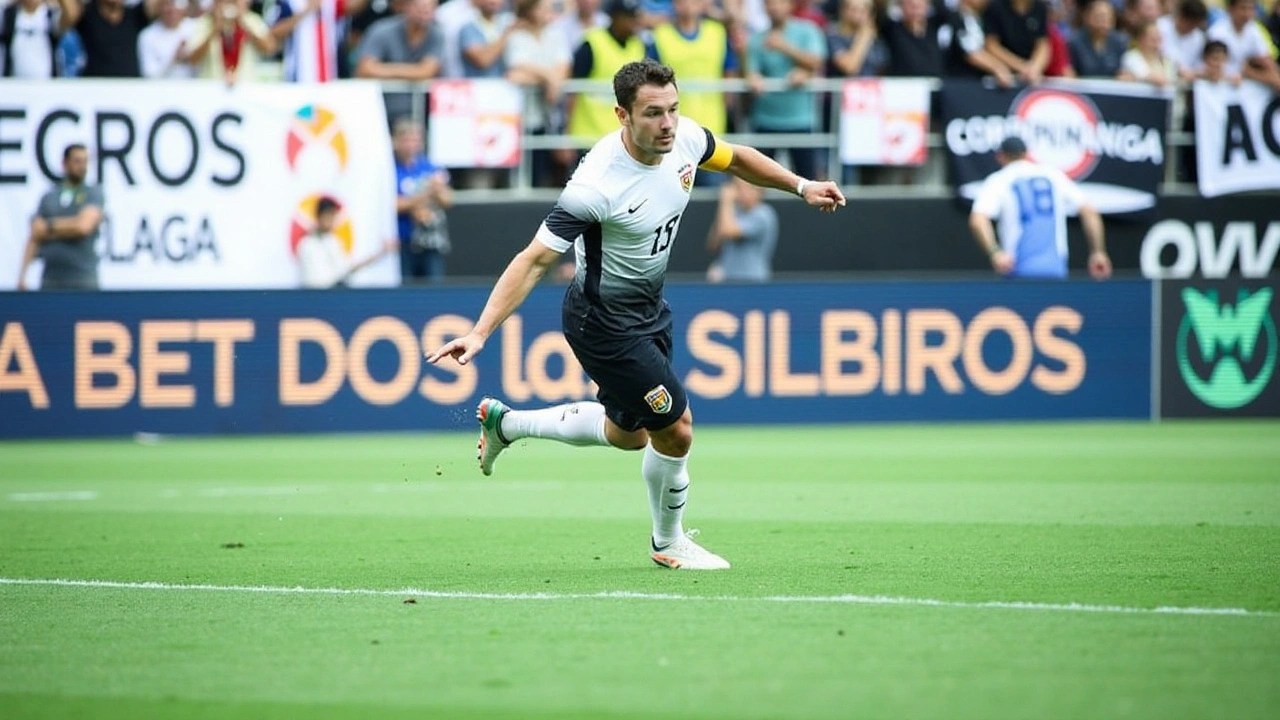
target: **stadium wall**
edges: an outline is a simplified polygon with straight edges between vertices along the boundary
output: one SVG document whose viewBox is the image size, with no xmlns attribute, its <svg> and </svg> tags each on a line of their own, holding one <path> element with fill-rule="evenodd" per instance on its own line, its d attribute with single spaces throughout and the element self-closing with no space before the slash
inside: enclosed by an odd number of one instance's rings
<svg viewBox="0 0 1280 720">
<path fill-rule="evenodd" d="M 423 352 L 468 329 L 488 293 L 484 286 L 423 290 L 156 292 L 6 294 L 0 304 L 0 435 L 7 437 L 102 436 L 145 432 L 181 434 L 470 429 L 474 404 L 483 394 L 496 394 L 520 407 L 593 397 L 593 389 L 559 335 L 561 288 L 539 287 L 470 367 L 424 365 Z M 881 282 L 747 286 L 671 285 L 667 294 L 675 313 L 676 362 L 700 423 L 782 423 L 1150 417 L 1153 410 L 1153 284 L 1145 281 L 1038 283 L 1034 282 Z"/>
</svg>

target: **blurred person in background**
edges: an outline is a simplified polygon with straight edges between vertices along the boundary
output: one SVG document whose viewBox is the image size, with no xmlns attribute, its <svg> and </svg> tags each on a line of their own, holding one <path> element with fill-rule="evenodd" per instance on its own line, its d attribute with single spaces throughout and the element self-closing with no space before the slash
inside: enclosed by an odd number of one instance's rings
<svg viewBox="0 0 1280 720">
<path fill-rule="evenodd" d="M 1198 78 L 1213 83 L 1227 83 L 1238 87 L 1242 81 L 1240 74 L 1229 72 L 1229 52 L 1225 43 L 1217 40 L 1208 40 L 1203 51 L 1202 68 Z"/>
<path fill-rule="evenodd" d="M 1126 52 L 1122 58 L 1122 66 L 1117 78 L 1123 80 L 1143 82 L 1159 88 L 1170 87 L 1178 81 L 1178 71 L 1176 65 L 1162 53 L 1162 36 L 1158 27 L 1153 22 L 1136 27 L 1133 38 L 1133 47 Z M 1175 112 L 1174 117 L 1180 117 L 1180 112 Z"/>
<path fill-rule="evenodd" d="M 292 82 L 329 82 L 339 78 L 339 48 L 344 18 L 354 17 L 364 10 L 370 0 L 275 0 L 268 17 L 271 35 L 277 43 L 283 43 L 284 80 Z"/>
<path fill-rule="evenodd" d="M 1044 77 L 1051 53 L 1048 38 L 1048 6 L 1041 0 L 991 0 L 984 13 L 984 27 L 987 50 L 1012 70 L 1024 82 L 1035 85 Z"/>
<path fill-rule="evenodd" d="M 0 76 L 21 79 L 46 79 L 66 75 L 58 50 L 63 36 L 75 23 L 78 6 L 73 7 L 77 0 L 58 0 L 54 3 L 43 0 L 14 0 L 0 12 Z"/>
<path fill-rule="evenodd" d="M 1269 34 L 1274 47 L 1280 48 L 1280 0 L 1272 0 L 1271 9 L 1265 20 L 1264 24 Z"/>
<path fill-rule="evenodd" d="M 1001 87 L 1011 87 L 1014 82 L 1013 70 L 986 48 L 985 35 L 982 25 L 982 15 L 989 0 L 959 0 L 955 10 L 945 15 L 946 26 L 950 28 L 951 39 L 945 49 L 945 74 L 952 77 L 975 77 L 992 76 Z"/>
<path fill-rule="evenodd" d="M 499 78 L 505 75 L 504 49 L 516 28 L 513 15 L 505 10 L 506 0 L 473 0 L 478 14 L 461 28 L 458 42 L 462 60 L 463 78 Z"/>
<path fill-rule="evenodd" d="M 713 81 L 740 76 L 737 57 L 730 47 L 728 33 L 723 23 L 705 16 L 710 0 L 673 0 L 674 20 L 661 22 L 652 32 L 652 42 L 648 50 L 649 57 L 672 68 L 681 81 Z M 680 93 L 681 113 L 717 135 L 727 133 L 729 109 L 737 98 L 720 91 L 685 91 Z M 718 186 L 723 177 L 720 173 L 702 173 L 696 178 L 699 185 Z"/>
<path fill-rule="evenodd" d="M 66 146 L 63 156 L 63 176 L 56 186 L 41 197 L 35 216 L 31 219 L 30 234 L 19 271 L 18 290 L 26 290 L 25 274 L 37 256 L 43 260 L 41 290 L 98 290 L 98 257 L 94 247 L 104 215 L 104 195 L 101 187 L 87 184 L 89 156 L 85 146 L 77 143 Z"/>
<path fill-rule="evenodd" d="M 422 131 L 411 118 L 400 118 L 393 125 L 393 151 L 395 158 L 397 185 L 396 205 L 402 277 L 407 280 L 439 281 L 445 274 L 445 258 L 451 248 L 445 211 L 453 205 L 453 192 L 449 185 L 449 172 L 432 164 L 423 151 Z"/>
<path fill-rule="evenodd" d="M 441 53 L 442 68 L 439 77 L 454 79 L 463 77 L 463 69 L 461 51 L 459 44 L 461 29 L 480 15 L 475 0 L 448 0 L 439 4 L 435 16 L 435 22 L 443 38 L 443 47 Z"/>
<path fill-rule="evenodd" d="M 260 63 L 277 50 L 277 44 L 266 23 L 260 15 L 249 10 L 247 0 L 216 0 L 209 12 L 196 23 L 189 41 L 191 62 L 197 64 L 199 77 L 207 79 L 222 79 L 229 87 L 241 79 L 252 81 L 259 78 Z"/>
<path fill-rule="evenodd" d="M 770 29 L 751 35 L 745 61 L 745 74 L 752 93 L 751 126 L 753 131 L 766 134 L 793 133 L 807 134 L 816 132 L 821 126 L 817 119 L 818 97 L 804 89 L 805 85 L 821 71 L 827 56 L 825 36 L 819 27 L 807 20 L 792 17 L 793 0 L 766 0 L 766 9 L 770 22 Z M 826 174 L 820 172 L 818 149 L 813 147 L 790 148 L 791 170 L 805 178 L 817 178 Z M 788 90 L 765 91 L 764 80 L 784 80 Z M 772 159 L 777 155 L 779 147 L 760 147 L 761 152 Z"/>
<path fill-rule="evenodd" d="M 1123 13 L 1116 21 L 1117 28 L 1127 36 L 1131 37 L 1136 34 L 1136 29 L 1141 25 L 1155 22 L 1163 13 L 1163 0 L 1124 0 Z"/>
<path fill-rule="evenodd" d="M 1280 92 L 1280 76 L 1270 39 L 1257 17 L 1257 5 L 1255 0 L 1230 0 L 1228 7 L 1228 16 L 1214 23 L 1208 30 L 1207 39 L 1221 41 L 1227 47 L 1228 55 L 1226 71 L 1228 75 L 1236 75 L 1268 85 L 1274 91 Z"/>
<path fill-rule="evenodd" d="M 607 27 L 610 19 L 608 14 L 601 10 L 601 0 L 577 0 L 573 4 L 573 10 L 563 12 L 553 23 L 554 29 L 562 35 L 571 54 L 581 45 L 585 33 L 591 29 Z"/>
<path fill-rule="evenodd" d="M 864 78 L 877 77 L 887 70 L 890 58 L 888 49 L 879 35 L 873 0 L 842 0 L 839 4 L 838 21 L 830 26 L 827 35 L 828 57 L 824 74 L 832 78 Z M 841 93 L 824 93 L 822 101 L 822 119 L 824 131 L 833 132 L 833 121 L 832 104 L 841 101 Z M 861 173 L 859 165 L 842 165 L 842 184 L 850 185 L 859 183 Z"/>
<path fill-rule="evenodd" d="M 776 210 L 763 202 L 763 189 L 736 177 L 722 184 L 716 216 L 710 229 L 707 242 L 709 252 L 713 259 L 707 273 L 709 282 L 768 282 L 771 277 L 773 256 L 777 244 L 779 225 Z"/>
<path fill-rule="evenodd" d="M 323 195 L 316 202 L 313 227 L 299 241 L 297 252 L 302 287 L 313 289 L 326 289 L 345 286 L 352 276 L 394 250 L 400 245 L 396 240 L 387 240 L 379 251 L 356 263 L 352 263 L 336 234 L 341 207 L 335 199 Z"/>
<path fill-rule="evenodd" d="M 526 89 L 523 119 L 525 132 L 537 136 L 547 135 L 562 130 L 562 118 L 559 108 L 563 84 L 570 72 L 571 54 L 563 37 L 552 21 L 554 17 L 551 0 L 518 0 L 516 7 L 517 24 L 505 47 L 506 78 Z M 550 150 L 535 150 L 531 152 L 533 185 L 539 187 L 563 185 L 563 171 L 557 169 Z"/>
<path fill-rule="evenodd" d="M 585 33 L 581 44 L 574 53 L 572 72 L 573 78 L 608 83 L 619 69 L 628 63 L 643 60 L 646 54 L 645 44 L 639 36 L 639 0 L 608 0 L 609 25 L 605 28 L 595 28 Z M 594 142 L 618 128 L 612 91 L 603 88 L 600 92 L 584 92 L 567 98 L 569 120 L 568 133 L 578 139 Z"/>
<path fill-rule="evenodd" d="M 154 22 L 140 33 L 138 44 L 139 61 L 143 77 L 157 79 L 187 79 L 195 76 L 195 68 L 190 62 L 190 50 L 188 41 L 195 29 L 196 22 L 187 17 L 188 0 L 162 0 L 158 22 Z"/>
<path fill-rule="evenodd" d="M 404 0 L 400 14 L 375 22 L 364 34 L 357 54 L 356 77 L 384 80 L 426 81 L 437 77 L 441 69 L 444 44 L 442 32 L 434 23 L 436 0 Z M 388 119 L 412 114 L 413 100 L 408 92 L 383 92 Z M 469 0 L 452 0 L 456 2 L 469 2 Z"/>
<path fill-rule="evenodd" d="M 984 181 L 974 201 L 969 220 L 970 230 L 998 274 L 1015 278 L 1034 279 L 1058 279 L 1067 277 L 1068 252 L 1066 218 L 1070 214 L 1079 214 L 1090 250 L 1088 265 L 1090 275 L 1098 281 L 1110 277 L 1111 263 L 1105 248 L 1104 228 L 1101 216 L 1087 201 L 1080 187 L 1059 170 L 1027 160 L 1027 147 L 1019 137 L 1011 136 L 1003 140 L 995 157 L 1002 167 Z M 993 221 L 999 222 L 998 237 Z"/>
<path fill-rule="evenodd" d="M 369 0 L 362 10 L 351 17 L 346 24 L 346 31 L 344 35 L 342 51 L 344 55 L 340 69 L 346 71 L 345 77 L 353 76 L 358 58 L 357 52 L 364 33 L 367 29 L 380 20 L 400 14 L 405 0 Z"/>
<path fill-rule="evenodd" d="M 1049 58 L 1045 66 L 1044 77 L 1063 78 L 1075 78 L 1075 73 L 1070 64 L 1070 55 L 1067 45 L 1067 38 L 1070 28 L 1066 18 L 1068 12 L 1064 6 L 1063 0 L 1048 0 L 1047 4 L 1048 22 L 1046 33 L 1046 39 L 1049 50 Z"/>
<path fill-rule="evenodd" d="M 80 76 L 87 77 L 141 78 L 141 70 L 138 53 L 138 38 L 142 31 L 159 14 L 160 0 L 149 0 L 127 7 L 123 0 L 93 0 L 84 5 L 81 0 L 69 0 L 67 10 L 74 6 L 76 10 L 75 30 L 80 38 L 86 60 Z"/>
<path fill-rule="evenodd" d="M 881 24 L 880 32 L 889 51 L 890 63 L 888 74 L 905 77 L 941 77 L 944 69 L 943 28 L 946 27 L 947 38 L 951 38 L 951 30 L 947 22 L 946 11 L 931 13 L 928 0 L 899 0 L 900 19 L 888 19 Z"/>
<path fill-rule="evenodd" d="M 1080 9 L 1080 28 L 1068 43 L 1072 65 L 1079 78 L 1115 78 L 1120 71 L 1122 59 L 1128 48 L 1128 37 L 1115 29 L 1115 9 L 1109 0 L 1088 0 Z"/>
<path fill-rule="evenodd" d="M 1162 37 L 1162 53 L 1175 64 L 1180 80 L 1187 81 L 1194 80 L 1202 67 L 1204 46 L 1206 41 L 1205 30 L 1208 14 L 1208 8 L 1203 0 L 1179 0 L 1173 14 L 1163 16 L 1156 21 Z"/>
</svg>

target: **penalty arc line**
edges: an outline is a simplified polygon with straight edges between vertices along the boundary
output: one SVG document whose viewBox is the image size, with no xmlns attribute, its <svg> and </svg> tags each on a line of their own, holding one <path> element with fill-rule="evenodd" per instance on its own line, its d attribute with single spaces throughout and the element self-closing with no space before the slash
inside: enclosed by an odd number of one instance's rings
<svg viewBox="0 0 1280 720">
<path fill-rule="evenodd" d="M 626 591 L 606 591 L 595 593 L 506 593 L 430 590 L 417 588 L 381 589 L 193 584 L 96 580 L 21 578 L 0 578 L 0 585 L 184 592 L 210 592 L 281 595 L 376 596 L 405 596 L 448 600 L 534 601 L 609 600 L 802 604 L 838 604 L 872 606 L 907 606 L 964 609 L 1146 615 L 1261 617 L 1280 617 L 1280 612 L 1239 608 L 1170 606 L 1146 607 L 1066 603 L 1046 603 L 1011 601 L 982 601 L 972 602 L 876 595 L 778 596 L 691 595 Z"/>
</svg>

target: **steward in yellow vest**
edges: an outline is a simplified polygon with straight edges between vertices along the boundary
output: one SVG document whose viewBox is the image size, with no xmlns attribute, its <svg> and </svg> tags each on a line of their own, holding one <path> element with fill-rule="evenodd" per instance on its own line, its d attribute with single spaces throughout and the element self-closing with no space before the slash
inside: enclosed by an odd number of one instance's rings
<svg viewBox="0 0 1280 720">
<path fill-rule="evenodd" d="M 718 21 L 698 18 L 698 14 L 686 21 L 679 16 L 681 3 L 677 3 L 677 17 L 674 22 L 660 24 L 653 31 L 655 59 L 673 69 L 679 81 L 722 79 L 737 66 L 735 60 L 729 51 L 726 28 Z M 727 128 L 727 115 L 724 92 L 688 92 L 681 90 L 680 95 L 680 113 L 716 134 L 724 134 Z M 696 28 L 696 32 L 691 39 L 685 31 L 690 27 Z"/>
<path fill-rule="evenodd" d="M 645 54 L 644 42 L 637 36 L 639 5 L 638 0 L 614 0 L 607 5 L 611 24 L 606 28 L 594 28 L 584 33 L 582 46 L 576 51 L 574 61 L 574 78 L 604 81 L 611 89 L 595 93 L 582 93 L 575 96 L 568 126 L 568 134 L 595 141 L 620 127 L 614 109 L 617 104 L 611 87 L 612 78 L 626 63 L 643 61 Z M 589 52 L 590 62 L 589 68 L 583 68 L 582 55 Z"/>
</svg>

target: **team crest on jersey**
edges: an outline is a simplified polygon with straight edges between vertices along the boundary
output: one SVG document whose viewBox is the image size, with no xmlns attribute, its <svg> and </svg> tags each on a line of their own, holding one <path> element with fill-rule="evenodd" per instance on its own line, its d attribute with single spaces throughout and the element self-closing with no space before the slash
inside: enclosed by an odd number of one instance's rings
<svg viewBox="0 0 1280 720">
<path fill-rule="evenodd" d="M 686 164 L 680 168 L 679 175 L 682 188 L 685 192 L 690 192 L 693 183 L 694 175 L 694 166 L 691 164 Z"/>
<path fill-rule="evenodd" d="M 664 385 L 658 385 L 643 396 L 645 400 L 655 413 L 661 414 L 665 414 L 670 412 L 672 408 L 672 400 L 670 394 Z"/>
</svg>

